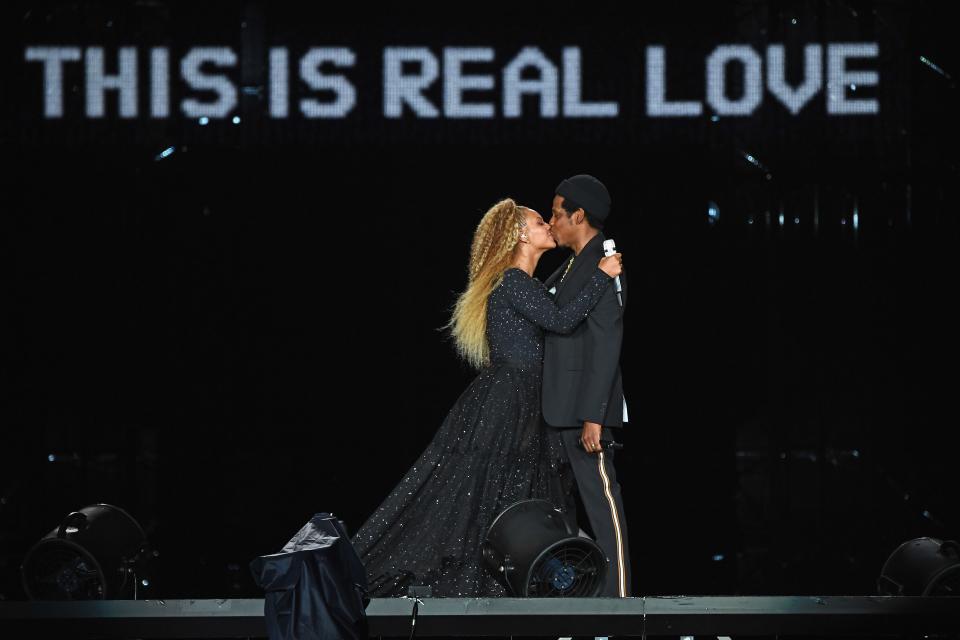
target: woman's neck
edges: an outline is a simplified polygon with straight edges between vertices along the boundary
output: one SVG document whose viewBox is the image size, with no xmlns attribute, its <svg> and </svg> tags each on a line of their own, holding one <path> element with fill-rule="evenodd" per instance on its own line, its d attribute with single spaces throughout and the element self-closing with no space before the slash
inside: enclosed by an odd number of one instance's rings
<svg viewBox="0 0 960 640">
<path fill-rule="evenodd" d="M 537 264 L 542 253 L 530 253 L 528 254 L 520 254 L 515 257 L 512 266 L 517 267 L 526 272 L 529 276 L 533 276 Z"/>
</svg>

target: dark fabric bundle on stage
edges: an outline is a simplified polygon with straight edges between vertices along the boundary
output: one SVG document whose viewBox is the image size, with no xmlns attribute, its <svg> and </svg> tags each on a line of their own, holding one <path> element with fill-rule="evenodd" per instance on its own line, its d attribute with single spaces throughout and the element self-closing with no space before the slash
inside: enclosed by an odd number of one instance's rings
<svg viewBox="0 0 960 640">
<path fill-rule="evenodd" d="M 280 553 L 258 557 L 249 564 L 255 580 L 266 592 L 264 609 L 270 640 L 356 639 L 367 638 L 365 608 L 369 601 L 364 567 L 359 559 L 341 522 L 329 513 L 318 513 L 285 546 Z"/>
</svg>

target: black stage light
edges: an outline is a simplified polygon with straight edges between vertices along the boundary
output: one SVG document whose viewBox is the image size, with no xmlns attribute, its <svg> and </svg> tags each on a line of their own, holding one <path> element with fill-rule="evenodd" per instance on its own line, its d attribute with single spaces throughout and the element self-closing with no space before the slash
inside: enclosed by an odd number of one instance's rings
<svg viewBox="0 0 960 640">
<path fill-rule="evenodd" d="M 75 600 L 136 598 L 137 580 L 142 578 L 142 563 L 147 559 L 148 549 L 146 535 L 135 519 L 122 509 L 108 504 L 94 504 L 72 513 L 28 551 L 21 566 L 21 578 L 26 595 L 32 600 Z"/>
<path fill-rule="evenodd" d="M 930 596 L 960 596 L 960 546 L 955 540 L 942 541 L 936 538 L 922 537 L 905 542 L 890 554 L 883 567 L 877 582 L 879 595 Z"/>
<path fill-rule="evenodd" d="M 600 592 L 607 567 L 604 553 L 591 539 L 578 536 L 561 512 L 547 500 L 531 499 L 518 502 L 508 507 L 495 518 L 488 531 L 483 547 L 484 564 L 515 597 L 594 597 Z"/>
</svg>

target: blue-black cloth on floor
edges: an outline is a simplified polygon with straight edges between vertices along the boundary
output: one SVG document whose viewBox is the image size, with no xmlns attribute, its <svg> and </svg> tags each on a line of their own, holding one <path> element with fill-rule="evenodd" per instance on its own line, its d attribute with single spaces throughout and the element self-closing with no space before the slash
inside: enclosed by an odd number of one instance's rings
<svg viewBox="0 0 960 640">
<path fill-rule="evenodd" d="M 364 567 L 353 547 L 342 523 L 329 513 L 318 513 L 286 544 L 280 553 L 260 556 L 249 564 L 255 580 L 266 592 L 264 612 L 270 640 L 357 639 L 367 638 L 365 608 L 369 601 Z"/>
</svg>

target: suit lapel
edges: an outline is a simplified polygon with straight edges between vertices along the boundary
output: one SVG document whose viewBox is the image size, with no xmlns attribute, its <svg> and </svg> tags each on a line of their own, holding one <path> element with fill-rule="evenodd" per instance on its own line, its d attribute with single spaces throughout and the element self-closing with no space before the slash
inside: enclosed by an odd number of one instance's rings
<svg viewBox="0 0 960 640">
<path fill-rule="evenodd" d="M 574 298 L 592 274 L 595 267 L 602 256 L 602 244 L 604 240 L 603 233 L 599 233 L 587 243 L 576 258 L 570 271 L 557 288 L 557 300 L 561 305 Z M 561 275 L 566 268 L 567 262 L 565 260 L 560 271 Z"/>
<path fill-rule="evenodd" d="M 558 268 L 548 277 L 544 283 L 545 288 L 549 290 L 557 284 L 565 271 L 569 257 L 563 260 Z"/>
</svg>

